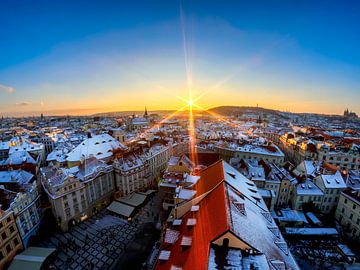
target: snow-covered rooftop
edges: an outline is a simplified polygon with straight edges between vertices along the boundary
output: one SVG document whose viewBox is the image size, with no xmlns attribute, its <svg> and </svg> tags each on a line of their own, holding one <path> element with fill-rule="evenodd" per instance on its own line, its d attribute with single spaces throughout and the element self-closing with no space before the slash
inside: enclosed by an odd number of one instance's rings
<svg viewBox="0 0 360 270">
<path fill-rule="evenodd" d="M 30 183 L 34 176 L 34 175 L 30 173 L 23 170 L 17 170 L 13 171 L 0 171 L 0 183 L 14 183 L 25 184 Z"/>
<path fill-rule="evenodd" d="M 113 155 L 113 150 L 118 149 L 126 149 L 126 147 L 119 142 L 114 138 L 108 134 L 100 134 L 87 139 L 80 144 L 67 155 L 67 161 L 71 161 L 75 162 L 93 156 L 101 160 L 109 158 Z"/>
<path fill-rule="evenodd" d="M 324 175 L 326 174 L 321 175 L 321 178 L 324 184 L 325 188 L 330 189 L 343 189 L 347 187 L 340 172 L 338 170 L 336 173 L 331 175 L 328 174 Z"/>
<path fill-rule="evenodd" d="M 316 195 L 320 196 L 325 194 L 313 183 L 309 180 L 307 179 L 306 181 L 296 186 L 296 191 L 297 195 Z"/>
</svg>

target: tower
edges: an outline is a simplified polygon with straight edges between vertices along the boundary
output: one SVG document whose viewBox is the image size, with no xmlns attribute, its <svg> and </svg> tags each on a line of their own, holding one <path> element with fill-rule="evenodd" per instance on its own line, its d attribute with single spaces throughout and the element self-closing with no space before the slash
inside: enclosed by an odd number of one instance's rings
<svg viewBox="0 0 360 270">
<path fill-rule="evenodd" d="M 144 116 L 146 119 L 148 116 L 147 107 L 145 105 L 145 109 Z"/>
</svg>

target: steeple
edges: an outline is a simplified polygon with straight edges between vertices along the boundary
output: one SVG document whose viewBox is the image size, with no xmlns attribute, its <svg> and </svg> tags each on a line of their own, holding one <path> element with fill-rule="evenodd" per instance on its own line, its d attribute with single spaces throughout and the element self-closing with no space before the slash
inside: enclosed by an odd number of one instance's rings
<svg viewBox="0 0 360 270">
<path fill-rule="evenodd" d="M 145 105 L 145 108 L 144 117 L 148 117 L 147 107 Z"/>
</svg>

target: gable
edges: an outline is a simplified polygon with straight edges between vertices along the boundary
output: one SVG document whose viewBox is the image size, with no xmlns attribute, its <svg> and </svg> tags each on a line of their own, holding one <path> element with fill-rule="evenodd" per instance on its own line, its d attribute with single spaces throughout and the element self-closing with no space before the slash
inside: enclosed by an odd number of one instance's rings
<svg viewBox="0 0 360 270">
<path fill-rule="evenodd" d="M 251 249 L 252 250 L 257 250 L 255 249 L 244 241 L 238 237 L 233 233 L 230 231 L 228 231 L 211 241 L 211 243 L 220 246 L 222 246 L 225 239 L 228 239 L 229 241 L 229 247 L 243 250 L 247 250 Z"/>
</svg>

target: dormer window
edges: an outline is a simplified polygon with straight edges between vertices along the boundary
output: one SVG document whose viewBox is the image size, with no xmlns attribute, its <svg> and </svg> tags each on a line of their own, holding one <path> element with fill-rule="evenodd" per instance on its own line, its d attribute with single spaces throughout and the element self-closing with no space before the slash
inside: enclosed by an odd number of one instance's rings
<svg viewBox="0 0 360 270">
<path fill-rule="evenodd" d="M 176 219 L 174 220 L 172 225 L 175 226 L 180 226 L 182 222 L 182 220 L 180 219 Z"/>
<path fill-rule="evenodd" d="M 280 232 L 277 226 L 275 226 L 271 227 L 273 226 L 267 228 L 278 238 L 280 238 Z"/>
<path fill-rule="evenodd" d="M 272 217 L 270 212 L 261 212 L 264 217 L 266 218 L 268 222 L 272 223 Z"/>
<path fill-rule="evenodd" d="M 188 247 L 192 245 L 192 237 L 188 236 L 183 236 L 181 242 L 181 246 L 185 246 Z"/>
<path fill-rule="evenodd" d="M 171 270 L 182 270 L 182 267 L 172 265 L 170 269 Z"/>
<path fill-rule="evenodd" d="M 195 226 L 196 224 L 196 219 L 194 218 L 190 218 L 188 219 L 187 220 L 187 224 L 185 225 L 190 226 Z"/>
<path fill-rule="evenodd" d="M 172 251 L 162 250 L 159 255 L 159 260 L 165 261 L 169 260 L 171 252 Z"/>
<path fill-rule="evenodd" d="M 236 202 L 234 201 L 233 203 L 234 205 L 241 214 L 246 215 L 245 205 L 244 202 Z"/>
<path fill-rule="evenodd" d="M 285 270 L 286 268 L 285 263 L 283 261 L 277 260 L 272 260 L 271 263 L 274 267 L 277 270 Z"/>
<path fill-rule="evenodd" d="M 199 205 L 193 205 L 191 208 L 191 212 L 195 212 L 199 211 Z"/>
<path fill-rule="evenodd" d="M 288 247 L 286 243 L 287 242 L 281 241 L 276 241 L 275 243 L 287 256 L 289 253 Z"/>
</svg>

